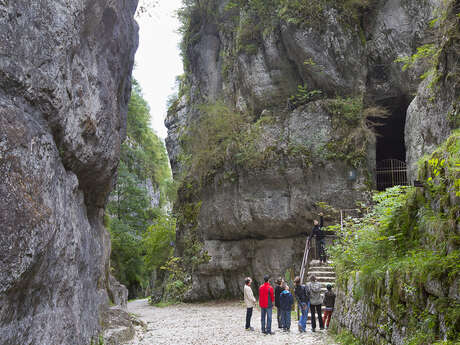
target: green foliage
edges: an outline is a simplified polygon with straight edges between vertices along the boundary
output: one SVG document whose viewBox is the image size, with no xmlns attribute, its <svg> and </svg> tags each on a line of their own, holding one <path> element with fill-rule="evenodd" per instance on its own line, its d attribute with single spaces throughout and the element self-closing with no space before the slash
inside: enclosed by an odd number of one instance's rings
<svg viewBox="0 0 460 345">
<path fill-rule="evenodd" d="M 254 121 L 252 116 L 235 111 L 221 102 L 211 104 L 201 105 L 201 117 L 189 126 L 181 138 L 181 143 L 183 150 L 180 160 L 183 166 L 187 167 L 186 171 L 187 175 L 183 177 L 183 185 L 187 185 L 192 180 L 196 181 L 198 189 L 212 180 L 219 171 L 226 177 L 234 181 L 238 176 L 238 172 L 267 167 L 271 164 L 278 164 L 283 158 L 299 160 L 305 168 L 311 165 L 312 155 L 310 148 L 305 144 L 285 141 L 286 145 L 282 145 L 283 137 L 276 143 L 272 145 L 261 145 L 261 139 L 265 130 L 274 124 L 276 120 L 271 115 L 265 115 Z M 193 182 L 187 188 L 192 190 Z"/>
<path fill-rule="evenodd" d="M 402 70 L 405 71 L 410 68 L 412 68 L 417 64 L 423 61 L 431 65 L 435 63 L 437 58 L 439 54 L 439 49 L 435 44 L 431 43 L 430 44 L 426 44 L 417 48 L 417 52 L 411 56 L 407 56 L 401 57 L 394 61 L 397 62 L 403 63 Z M 422 78 L 424 79 L 427 75 L 423 75 Z"/>
<path fill-rule="evenodd" d="M 306 103 L 311 102 L 317 100 L 321 98 L 323 93 L 321 90 L 309 90 L 308 86 L 306 85 L 299 85 L 298 84 L 297 93 L 289 98 L 290 103 L 296 107 L 306 104 Z"/>
<path fill-rule="evenodd" d="M 256 125 L 252 125 L 252 120 L 248 115 L 234 111 L 221 102 L 205 105 L 200 108 L 202 112 L 200 119 L 196 122 L 189 126 L 187 133 L 182 136 L 181 143 L 185 154 L 181 157 L 182 163 L 189 168 L 188 171 L 189 175 L 197 178 L 200 183 L 205 181 L 213 176 L 218 170 L 222 169 L 225 162 L 231 162 L 237 165 L 242 165 L 256 161 L 261 154 L 257 149 L 256 144 L 260 131 L 260 127 Z"/>
<path fill-rule="evenodd" d="M 440 197 L 449 193 L 455 193 L 456 197 L 460 197 L 460 130 L 456 129 L 446 142 L 432 154 L 430 159 L 426 159 L 423 164 L 425 169 L 421 174 L 421 178 L 425 179 L 433 197 Z"/>
<path fill-rule="evenodd" d="M 173 243 L 175 239 L 176 219 L 168 216 L 163 216 L 156 219 L 154 224 L 147 229 L 143 235 L 143 246 L 145 249 L 145 254 L 144 259 L 147 267 L 153 267 L 160 268 L 160 266 L 164 264 L 173 253 L 173 248 L 171 244 Z"/>
<path fill-rule="evenodd" d="M 359 278 L 355 283 L 354 297 L 371 296 L 374 304 L 378 305 L 382 304 L 382 287 L 389 291 L 389 305 L 399 319 L 409 315 L 408 332 L 410 336 L 408 345 L 434 344 L 438 332 L 439 320 L 426 310 L 425 303 L 419 311 L 413 311 L 418 306 L 413 302 L 423 291 L 423 283 L 435 279 L 449 287 L 460 275 L 460 240 L 456 231 L 460 212 L 457 199 L 449 197 L 454 193 L 453 187 L 459 176 L 458 168 L 459 156 L 459 131 L 455 131 L 443 145 L 430 156 L 424 158 L 420 164 L 420 178 L 426 181 L 426 187 L 422 192 L 413 187 L 395 186 L 373 196 L 374 205 L 368 208 L 362 218 L 346 218 L 344 231 L 340 233 L 341 239 L 331 250 L 339 284 L 343 285 L 359 271 Z M 436 310 L 443 315 L 449 341 L 458 341 L 458 327 L 460 323 L 460 315 L 457 302 L 448 298 L 437 298 L 436 303 Z M 412 302 L 406 306 L 408 299 Z"/>
<path fill-rule="evenodd" d="M 325 8 L 332 1 L 324 0 L 312 0 L 314 1 L 306 0 L 280 0 L 280 6 L 278 12 L 281 19 L 288 23 L 303 27 L 312 26 L 317 27 L 321 27 L 320 23 L 324 23 L 326 19 Z"/>
<path fill-rule="evenodd" d="M 118 182 L 112 194 L 112 198 L 107 207 L 108 214 L 127 225 L 131 229 L 133 234 L 139 234 L 143 232 L 149 223 L 155 211 L 150 208 L 150 200 L 147 193 L 147 190 L 141 185 L 142 181 L 135 172 L 130 171 L 124 161 L 120 161 L 118 172 Z"/>
<path fill-rule="evenodd" d="M 105 342 L 102 335 L 98 335 L 100 336 L 94 337 L 92 338 L 90 342 L 90 345 L 105 345 Z"/>
<path fill-rule="evenodd" d="M 339 97 L 338 98 L 324 101 L 325 107 L 331 115 L 331 120 L 333 132 L 332 138 L 326 145 L 325 155 L 327 159 L 336 160 L 342 160 L 357 168 L 365 166 L 368 153 L 367 153 L 369 142 L 373 140 L 375 136 L 372 128 L 375 124 L 370 119 L 387 117 L 387 111 L 379 107 L 364 108 L 362 97 L 343 98 Z"/>
<path fill-rule="evenodd" d="M 362 345 L 362 342 L 351 334 L 351 333 L 347 331 L 343 331 L 335 335 L 334 339 L 342 345 Z"/>
<path fill-rule="evenodd" d="M 142 257 L 141 238 L 130 230 L 133 230 L 126 224 L 114 217 L 109 224 L 109 229 L 111 240 L 111 267 L 116 278 L 128 288 L 130 298 L 136 297 L 139 290 L 145 288 L 147 283 L 146 270 Z"/>
<path fill-rule="evenodd" d="M 338 276 L 348 279 L 348 274 L 354 271 L 361 271 L 365 273 L 363 279 L 370 281 L 377 279 L 381 279 L 386 271 L 389 258 L 397 258 L 399 253 L 404 252 L 404 241 L 400 241 L 402 234 L 394 230 L 398 228 L 393 227 L 393 219 L 395 215 L 402 211 L 408 197 L 407 188 L 403 187 L 393 187 L 384 192 L 377 193 L 374 197 L 375 206 L 362 218 L 351 219 L 347 220 L 344 233 L 341 234 L 341 242 L 331 249 Z"/>
<path fill-rule="evenodd" d="M 231 54 L 235 55 L 243 53 L 249 55 L 256 54 L 262 42 L 262 38 L 274 31 L 284 22 L 296 25 L 300 27 L 314 27 L 322 31 L 327 17 L 326 9 L 335 9 L 342 21 L 352 26 L 359 24 L 361 15 L 374 4 L 376 0 L 348 0 L 339 2 L 331 0 L 229 0 L 225 6 L 223 13 L 216 8 L 217 2 L 209 0 L 184 0 L 183 5 L 178 12 L 178 17 L 181 23 L 180 31 L 182 35 L 181 49 L 184 63 L 184 69 L 187 73 L 190 69 L 190 49 L 194 43 L 200 40 L 203 26 L 212 23 L 221 27 L 223 31 L 227 30 L 235 38 L 235 47 L 231 50 Z"/>
<path fill-rule="evenodd" d="M 460 37 L 458 33 L 460 23 L 457 14 L 458 11 L 456 2 L 452 0 L 443 0 L 433 15 L 437 16 L 429 22 L 430 27 L 434 29 L 435 36 L 432 43 L 425 44 L 417 48 L 417 50 L 413 55 L 401 57 L 394 61 L 399 62 L 403 64 L 402 68 L 403 72 L 407 69 L 422 66 L 424 71 L 420 78 L 424 79 L 429 78 L 429 82 L 428 86 L 431 91 L 435 91 L 435 87 L 443 77 L 456 77 L 458 66 L 450 67 L 448 72 L 440 70 L 441 61 L 445 58 L 444 54 L 445 50 L 451 49 L 452 45 L 456 45 Z M 431 99 L 432 101 L 436 98 L 434 94 Z"/>
<path fill-rule="evenodd" d="M 171 172 L 169 167 L 168 158 L 165 147 L 162 141 L 153 131 L 150 127 L 150 115 L 148 106 L 142 95 L 140 87 L 134 79 L 133 84 L 133 90 L 128 108 L 127 127 L 127 139 L 122 147 L 121 158 L 131 171 L 135 171 L 136 175 L 141 179 L 151 178 L 160 188 L 164 182 L 171 179 Z"/>
<path fill-rule="evenodd" d="M 150 274 L 154 268 L 163 264 L 171 250 L 170 241 L 166 242 L 165 237 L 171 237 L 171 229 L 173 221 L 164 215 L 162 206 L 173 198 L 174 190 L 168 159 L 164 145 L 149 126 L 150 117 L 147 103 L 143 98 L 139 85 L 134 80 L 131 98 L 128 108 L 127 127 L 127 137 L 121 148 L 121 158 L 118 169 L 118 178 L 117 183 L 110 196 L 106 211 L 105 223 L 110 233 L 112 245 L 111 256 L 111 265 L 114 276 L 129 289 L 129 298 L 135 298 L 148 286 Z M 152 207 L 147 184 L 152 185 L 160 194 L 160 204 L 156 207 Z M 154 258 L 154 251 L 158 251 L 158 257 Z"/>
<path fill-rule="evenodd" d="M 327 20 L 327 15 L 326 10 L 334 8 L 339 15 L 339 20 L 347 22 L 351 24 L 353 23 L 357 24 L 364 11 L 372 7 L 377 2 L 372 0 L 347 0 L 343 1 L 325 0 L 279 0 L 278 14 L 280 18 L 286 22 L 302 27 L 312 27 L 321 30 L 325 27 L 324 24 Z"/>
<path fill-rule="evenodd" d="M 170 302 L 181 301 L 185 293 L 190 287 L 191 280 L 190 275 L 183 266 L 184 258 L 172 257 L 160 268 L 168 273 L 163 299 Z"/>
</svg>

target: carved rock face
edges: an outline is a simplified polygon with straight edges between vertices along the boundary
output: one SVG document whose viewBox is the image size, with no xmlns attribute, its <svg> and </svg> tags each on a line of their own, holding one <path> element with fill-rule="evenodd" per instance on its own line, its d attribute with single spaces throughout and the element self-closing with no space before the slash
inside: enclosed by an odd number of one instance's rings
<svg viewBox="0 0 460 345">
<path fill-rule="evenodd" d="M 107 290 L 110 284 L 108 266 L 110 242 L 102 221 L 106 199 L 111 188 L 118 163 L 120 146 L 125 134 L 125 122 L 130 90 L 130 78 L 137 41 L 137 26 L 133 19 L 137 1 L 133 0 L 113 3 L 109 1 L 60 1 L 19 0 L 0 3 L 0 115 L 0 344 L 86 344 L 98 332 L 100 311 L 108 303 Z"/>
</svg>

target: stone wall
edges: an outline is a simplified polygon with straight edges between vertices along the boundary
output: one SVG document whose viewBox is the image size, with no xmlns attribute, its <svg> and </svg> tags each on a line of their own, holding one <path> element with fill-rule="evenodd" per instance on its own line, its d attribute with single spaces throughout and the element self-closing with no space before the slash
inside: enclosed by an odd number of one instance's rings
<svg viewBox="0 0 460 345">
<path fill-rule="evenodd" d="M 446 319 L 456 317 L 451 314 L 455 308 L 455 303 L 460 303 L 460 277 L 456 279 L 453 283 L 448 285 L 439 279 L 429 279 L 421 286 L 417 285 L 410 275 L 398 276 L 387 272 L 385 279 L 376 283 L 372 291 L 361 291 L 358 272 L 343 285 L 338 286 L 334 315 L 331 324 L 331 328 L 338 332 L 345 330 L 350 332 L 365 344 L 380 345 L 405 345 L 410 337 L 413 337 L 417 327 L 421 323 L 425 323 L 425 334 L 435 332 L 441 340 L 446 340 L 448 332 L 458 332 L 458 328 L 453 330 L 446 325 Z"/>
</svg>

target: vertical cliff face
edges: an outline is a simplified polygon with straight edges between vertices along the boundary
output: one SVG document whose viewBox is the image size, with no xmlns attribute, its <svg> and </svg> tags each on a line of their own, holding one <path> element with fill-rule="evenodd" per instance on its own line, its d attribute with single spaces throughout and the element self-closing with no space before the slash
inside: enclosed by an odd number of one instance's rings
<svg viewBox="0 0 460 345">
<path fill-rule="evenodd" d="M 298 1 L 296 3 L 272 1 L 261 4 L 242 1 L 212 1 L 192 4 L 185 10 L 184 59 L 186 70 L 178 100 L 171 107 L 166 123 L 169 130 L 167 145 L 175 177 L 185 176 L 185 182 L 180 190 L 176 211 L 180 217 L 177 235 L 178 254 L 186 256 L 191 243 L 200 242 L 211 261 L 193 268 L 193 288 L 188 297 L 195 299 L 240 294 L 237 281 L 248 275 L 254 275 L 257 281 L 265 272 L 278 275 L 300 264 L 304 240 L 302 233 L 309 232 L 321 201 L 338 208 L 351 208 L 375 183 L 375 162 L 389 157 L 408 161 L 411 179 L 419 156 L 431 148 L 412 143 L 431 130 L 430 124 L 413 126 L 419 116 L 412 111 L 406 126 L 406 111 L 416 92 L 424 89 L 418 77 L 428 66 L 418 62 L 404 72 L 396 59 L 411 56 L 433 36 L 428 23 L 439 14 L 439 3 L 430 1 L 373 1 L 351 4 L 338 1 Z M 444 140 L 454 125 L 446 123 L 444 109 L 437 109 L 430 117 L 439 117 L 436 142 Z M 220 113 L 242 114 L 248 125 L 224 134 L 226 117 Z M 191 136 L 199 137 L 203 143 L 210 128 L 219 138 L 206 153 Z M 376 136 L 370 124 L 373 120 L 386 124 L 381 135 Z M 379 118 L 383 107 L 389 112 L 385 121 Z M 447 96 L 445 108 L 449 107 L 454 96 Z M 418 95 L 414 104 L 423 102 Z"/>
<path fill-rule="evenodd" d="M 119 2 L 104 1 L 19 1 L 0 2 L 0 30 L 2 37 L 0 44 L 0 180 L 0 252 L 0 344 L 86 344 L 98 333 L 100 312 L 108 303 L 107 289 L 111 290 L 108 265 L 110 241 L 102 222 L 107 195 L 111 189 L 119 158 L 120 144 L 125 135 L 125 120 L 130 90 L 130 78 L 137 41 L 137 26 L 132 18 L 138 1 L 134 0 Z M 118 294 L 113 290 L 113 299 Z"/>
</svg>

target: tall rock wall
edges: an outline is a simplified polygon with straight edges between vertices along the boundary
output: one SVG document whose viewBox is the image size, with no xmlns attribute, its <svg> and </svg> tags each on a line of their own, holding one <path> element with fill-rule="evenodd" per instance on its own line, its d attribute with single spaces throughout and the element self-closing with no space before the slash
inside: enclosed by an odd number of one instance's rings
<svg viewBox="0 0 460 345">
<path fill-rule="evenodd" d="M 87 344 L 100 330 L 100 313 L 108 304 L 108 289 L 114 301 L 120 297 L 109 277 L 110 240 L 103 224 L 104 206 L 113 182 L 119 158 L 120 143 L 124 138 L 127 107 L 131 88 L 130 78 L 137 42 L 137 26 L 133 19 L 137 1 L 82 0 L 69 2 L 60 0 L 18 0 L 0 2 L 0 144 L 0 343 L 6 345 L 29 344 Z"/>
<path fill-rule="evenodd" d="M 450 240 L 460 234 L 459 215 L 459 188 L 454 186 L 460 176 L 458 171 L 459 149 L 460 138 L 458 130 L 460 126 L 459 98 L 460 94 L 459 54 L 460 50 L 460 21 L 458 17 L 460 1 L 450 1 L 437 10 L 437 25 L 434 29 L 435 40 L 433 59 L 427 77 L 419 86 L 415 97 L 408 108 L 405 131 L 407 155 L 410 180 L 419 179 L 425 187 L 417 190 L 417 222 L 410 231 L 426 240 L 423 249 L 428 254 L 442 252 L 443 248 L 450 256 L 459 251 L 458 241 Z M 460 302 L 459 274 L 455 267 L 445 265 L 444 269 L 449 273 L 439 277 L 434 270 L 422 278 L 406 270 L 405 274 L 387 272 L 384 279 L 376 282 L 372 291 L 362 291 L 359 272 L 345 280 L 343 284 L 338 286 L 335 315 L 332 326 L 338 330 L 346 329 L 366 344 L 390 344 L 394 345 L 430 343 L 457 343 L 460 329 L 460 319 L 458 313 Z M 431 228 L 423 221 L 423 208 L 427 206 L 434 212 L 441 214 L 449 220 L 448 235 L 443 235 L 438 243 L 433 239 L 433 232 L 437 236 L 447 231 L 438 224 Z M 430 160 L 438 162 L 443 166 L 450 159 L 441 175 L 435 172 L 438 163 L 430 163 Z M 449 138 L 453 128 L 457 130 Z"/>
<path fill-rule="evenodd" d="M 290 267 L 298 271 L 304 247 L 305 233 L 310 233 L 312 221 L 320 210 L 317 202 L 324 202 L 336 208 L 351 208 L 375 185 L 376 137 L 369 129 L 369 121 L 379 114 L 375 106 L 387 107 L 391 117 L 396 110 L 402 108 L 403 116 L 420 83 L 419 75 L 427 68 L 422 62 L 403 72 L 395 59 L 414 54 L 418 48 L 433 36 L 428 24 L 437 14 L 439 2 L 427 0 L 419 1 L 370 1 L 368 5 L 348 5 L 340 1 L 300 1 L 294 2 L 272 1 L 262 4 L 256 2 L 216 0 L 191 4 L 183 14 L 185 31 L 183 45 L 185 72 L 178 98 L 169 111 L 166 123 L 169 130 L 166 142 L 175 178 L 185 178 L 175 208 L 179 218 L 177 236 L 177 254 L 184 257 L 187 264 L 195 255 L 188 250 L 201 242 L 201 252 L 210 255 L 209 262 L 191 269 L 193 287 L 187 296 L 190 300 L 240 295 L 241 279 L 250 274 L 259 282 L 265 272 L 280 276 Z M 232 153 L 233 145 L 228 145 L 221 161 L 209 170 L 204 179 L 196 174 L 194 168 L 202 163 L 190 148 L 187 131 L 200 125 L 207 115 L 202 105 L 222 102 L 235 112 L 246 114 L 251 127 L 258 127 L 255 147 L 259 154 L 258 159 L 243 159 L 245 152 Z M 418 115 L 409 115 L 405 138 L 411 178 L 417 157 L 432 147 L 411 144 L 429 130 L 429 126 L 412 125 Z M 441 142 L 454 126 L 442 120 L 437 131 Z M 446 117 L 442 110 L 432 116 Z"/>
</svg>

